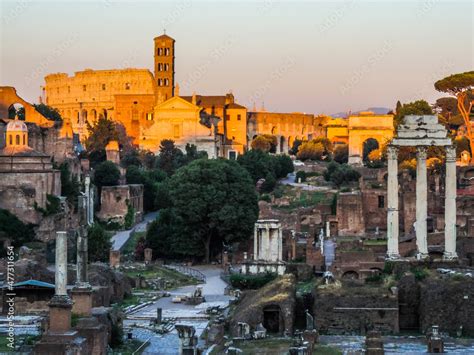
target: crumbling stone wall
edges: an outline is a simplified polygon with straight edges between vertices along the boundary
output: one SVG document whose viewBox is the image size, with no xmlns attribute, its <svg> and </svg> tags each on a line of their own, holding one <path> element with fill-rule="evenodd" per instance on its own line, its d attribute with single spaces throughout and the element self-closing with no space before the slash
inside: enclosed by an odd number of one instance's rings
<svg viewBox="0 0 474 355">
<path fill-rule="evenodd" d="M 123 223 L 129 205 L 135 209 L 135 221 L 139 221 L 143 214 L 143 185 L 119 185 L 117 186 L 106 186 L 102 187 L 101 196 L 101 207 L 98 216 L 101 219 L 106 221 L 112 219 L 116 220 L 121 223 Z"/>
<path fill-rule="evenodd" d="M 316 289 L 313 294 L 314 296 L 314 302 L 313 313 L 315 317 L 316 326 L 320 332 L 331 334 L 364 334 L 369 330 L 373 329 L 378 330 L 386 334 L 395 334 L 399 332 L 398 311 L 398 299 L 397 295 L 389 294 L 385 289 L 359 285 L 348 286 L 346 282 L 344 287 L 339 289 L 327 290 Z"/>
<path fill-rule="evenodd" d="M 339 193 L 337 204 L 337 216 L 339 232 L 338 233 L 339 236 L 361 236 L 365 234 L 365 224 L 363 203 L 363 199 L 360 190 L 355 192 L 343 193 Z"/>
</svg>

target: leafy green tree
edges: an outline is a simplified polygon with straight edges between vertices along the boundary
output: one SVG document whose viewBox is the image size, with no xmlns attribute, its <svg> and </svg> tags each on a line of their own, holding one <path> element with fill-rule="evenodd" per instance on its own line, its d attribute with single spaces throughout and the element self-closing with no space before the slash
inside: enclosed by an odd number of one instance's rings
<svg viewBox="0 0 474 355">
<path fill-rule="evenodd" d="M 159 210 L 167 208 L 171 206 L 172 202 L 169 190 L 169 182 L 170 181 L 166 180 L 161 182 L 156 183 L 155 197 L 154 201 L 154 205 L 155 209 Z"/>
<path fill-rule="evenodd" d="M 141 167 L 142 166 L 142 162 L 140 158 L 140 154 L 138 150 L 136 149 L 131 149 L 121 157 L 120 165 L 125 168 L 127 168 L 131 166 Z"/>
<path fill-rule="evenodd" d="M 103 186 L 113 186 L 118 185 L 120 177 L 120 172 L 117 166 L 113 162 L 109 161 L 106 161 L 99 164 L 96 168 L 94 174 L 94 183 L 99 189 Z"/>
<path fill-rule="evenodd" d="M 111 236 L 100 224 L 96 223 L 88 228 L 88 255 L 91 262 L 103 261 L 103 262 L 107 261 L 109 256 L 109 252 L 112 246 Z"/>
<path fill-rule="evenodd" d="M 49 120 L 56 121 L 62 121 L 63 119 L 57 109 L 42 103 L 40 104 L 35 104 L 33 105 L 36 111 L 37 111 Z"/>
<path fill-rule="evenodd" d="M 181 253 L 182 249 L 181 249 L 177 238 L 175 238 L 179 233 L 181 229 L 180 225 L 181 221 L 171 207 L 161 210 L 156 220 L 148 225 L 145 241 L 146 247 L 153 249 L 153 255 L 160 258 L 178 258 L 188 254 Z M 190 249 L 195 246 L 198 256 L 202 256 L 202 244 L 198 241 L 193 239 L 189 242 L 193 243 L 189 245 L 183 250 L 192 250 Z"/>
<path fill-rule="evenodd" d="M 110 119 L 101 116 L 93 126 L 87 120 L 86 123 L 89 134 L 85 142 L 85 145 L 89 159 L 90 159 L 93 166 L 105 160 L 106 158 L 105 148 L 109 141 L 116 140 L 118 139 L 115 122 Z"/>
<path fill-rule="evenodd" d="M 434 114 L 432 109 L 430 105 L 424 100 L 419 100 L 404 104 L 398 109 L 394 118 L 394 124 L 397 128 L 402 122 L 404 116 L 409 115 L 430 115 Z"/>
<path fill-rule="evenodd" d="M 250 238 L 258 213 L 257 195 L 252 180 L 247 171 L 234 161 L 224 160 L 210 160 L 198 159 L 177 171 L 170 182 L 170 194 L 173 206 L 169 208 L 174 212 L 169 211 L 179 222 L 174 225 L 174 237 L 176 248 L 175 252 L 182 255 L 195 256 L 203 256 L 206 262 L 210 261 L 211 254 L 216 251 L 221 251 L 223 243 L 232 243 Z M 166 226 L 166 230 L 173 230 L 171 226 Z"/>
<path fill-rule="evenodd" d="M 470 71 L 449 76 L 437 81 L 434 85 L 436 90 L 455 96 L 457 100 L 457 106 L 458 112 L 462 115 L 470 144 L 471 149 L 474 153 L 474 136 L 472 130 L 470 118 L 470 114 L 474 101 L 469 98 L 474 88 L 474 71 Z M 473 156 L 470 161 L 474 161 Z"/>
<path fill-rule="evenodd" d="M 275 164 L 274 170 L 277 178 L 285 178 L 288 174 L 293 172 L 294 170 L 294 165 L 292 160 L 288 155 L 284 154 L 283 155 L 279 155 L 275 157 L 273 157 Z"/>
<path fill-rule="evenodd" d="M 34 224 L 25 224 L 14 215 L 7 210 L 3 209 L 0 209 L 0 237 L 2 237 L 10 239 L 12 244 L 15 248 L 19 247 L 29 242 L 33 241 L 35 235 L 34 230 Z M 6 255 L 6 249 L 2 247 L 2 251 L 1 254 L 2 256 Z"/>
<path fill-rule="evenodd" d="M 277 182 L 273 173 L 270 172 L 266 175 L 265 180 L 261 188 L 261 192 L 265 192 L 268 193 L 272 191 L 275 187 Z"/>
<path fill-rule="evenodd" d="M 180 167 L 183 160 L 183 154 L 181 150 L 176 147 L 173 140 L 166 139 L 161 141 L 159 151 L 160 151 L 157 162 L 159 168 L 164 171 L 170 176 Z"/>
<path fill-rule="evenodd" d="M 271 155 L 262 151 L 258 149 L 252 149 L 238 156 L 237 162 L 248 171 L 252 178 L 255 184 L 259 179 L 266 177 L 269 172 L 274 172 L 274 163 Z"/>
</svg>

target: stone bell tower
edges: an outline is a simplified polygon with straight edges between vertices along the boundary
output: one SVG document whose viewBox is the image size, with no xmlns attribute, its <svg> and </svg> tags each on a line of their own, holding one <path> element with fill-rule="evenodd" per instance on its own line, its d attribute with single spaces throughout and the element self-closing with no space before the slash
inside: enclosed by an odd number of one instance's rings
<svg viewBox="0 0 474 355">
<path fill-rule="evenodd" d="M 160 103 L 169 99 L 174 96 L 175 80 L 174 82 L 175 47 L 175 40 L 164 33 L 163 35 L 154 38 L 154 70 L 155 84 L 157 87 L 157 101 Z"/>
</svg>

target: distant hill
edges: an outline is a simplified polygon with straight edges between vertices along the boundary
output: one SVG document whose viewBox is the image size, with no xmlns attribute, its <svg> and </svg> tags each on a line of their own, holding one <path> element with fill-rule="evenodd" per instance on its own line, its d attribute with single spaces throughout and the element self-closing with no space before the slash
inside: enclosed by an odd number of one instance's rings
<svg viewBox="0 0 474 355">
<path fill-rule="evenodd" d="M 370 107 L 366 109 L 358 111 L 351 111 L 351 114 L 357 114 L 364 111 L 371 111 L 375 113 L 376 114 L 386 114 L 393 109 L 382 107 Z M 346 118 L 348 116 L 348 112 L 339 112 L 337 113 L 331 114 L 332 117 L 342 117 Z"/>
</svg>

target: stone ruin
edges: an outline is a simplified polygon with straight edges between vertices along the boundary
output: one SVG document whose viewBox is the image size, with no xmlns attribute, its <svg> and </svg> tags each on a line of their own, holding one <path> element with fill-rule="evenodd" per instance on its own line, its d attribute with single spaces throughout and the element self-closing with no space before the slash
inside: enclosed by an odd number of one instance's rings
<svg viewBox="0 0 474 355">
<path fill-rule="evenodd" d="M 456 152 L 451 140 L 447 135 L 447 131 L 439 122 L 436 115 L 428 115 L 420 116 L 410 115 L 404 117 L 404 123 L 400 125 L 396 136 L 387 148 L 388 171 L 387 196 L 388 201 L 387 222 L 387 259 L 399 259 L 399 202 L 398 197 L 399 193 L 398 174 L 398 147 L 416 147 L 417 151 L 416 184 L 416 220 L 415 224 L 416 242 L 418 252 L 417 259 L 426 259 L 428 255 L 427 234 L 427 186 L 427 148 L 431 146 L 444 147 L 446 152 L 446 175 L 445 198 L 445 240 L 444 259 L 451 260 L 457 258 L 456 247 Z"/>
<path fill-rule="evenodd" d="M 196 329 L 192 326 L 180 324 L 176 324 L 175 327 L 178 333 L 180 344 L 179 355 L 197 355 L 198 353 L 197 347 L 198 341 L 196 334 L 195 336 Z"/>
<path fill-rule="evenodd" d="M 282 276 L 286 270 L 286 264 L 283 260 L 283 252 L 282 241 L 283 241 L 281 225 L 279 221 L 274 219 L 270 219 L 266 220 L 259 220 L 255 223 L 254 232 L 254 256 L 253 260 L 244 260 L 243 269 L 244 274 L 256 274 L 268 272 L 275 273 Z"/>
</svg>

